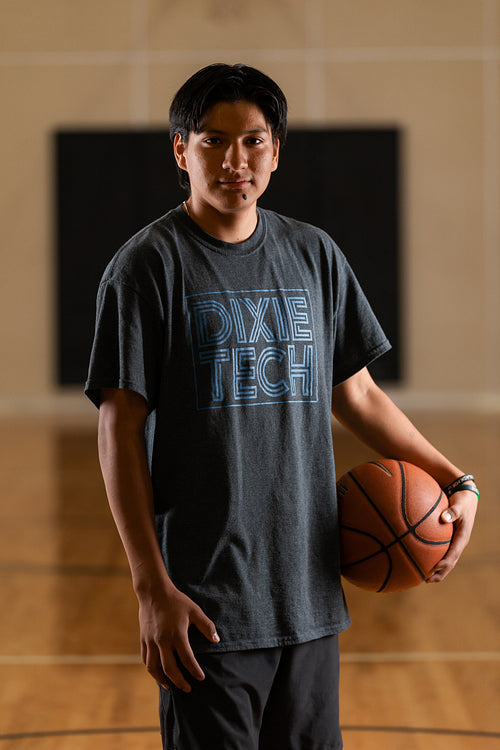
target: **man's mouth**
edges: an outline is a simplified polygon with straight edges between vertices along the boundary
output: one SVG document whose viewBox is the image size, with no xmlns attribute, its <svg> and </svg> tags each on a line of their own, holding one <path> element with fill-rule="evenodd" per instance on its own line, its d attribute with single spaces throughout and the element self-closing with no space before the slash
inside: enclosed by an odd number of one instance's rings
<svg viewBox="0 0 500 750">
<path fill-rule="evenodd" d="M 220 180 L 220 184 L 229 189 L 247 189 L 251 181 L 247 179 L 237 179 L 235 180 Z"/>
</svg>

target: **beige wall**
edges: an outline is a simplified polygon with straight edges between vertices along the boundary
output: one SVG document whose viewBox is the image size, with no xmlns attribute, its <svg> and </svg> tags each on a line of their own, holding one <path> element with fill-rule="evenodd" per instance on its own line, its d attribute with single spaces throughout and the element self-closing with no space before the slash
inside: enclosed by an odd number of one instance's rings
<svg viewBox="0 0 500 750">
<path fill-rule="evenodd" d="M 169 100 L 182 81 L 197 68 L 214 61 L 243 61 L 261 68 L 277 79 L 289 97 L 291 124 L 392 124 L 404 129 L 404 346 L 407 376 L 403 392 L 430 403 L 443 392 L 450 403 L 459 403 L 465 394 L 471 404 L 500 404 L 500 63 L 500 0 L 252 0 L 85 0 L 0 0 L 0 222 L 2 238 L 0 286 L 0 408 L 36 408 L 61 401 L 53 381 L 54 297 L 53 186 L 51 172 L 51 134 L 59 126 L 165 124 Z"/>
</svg>

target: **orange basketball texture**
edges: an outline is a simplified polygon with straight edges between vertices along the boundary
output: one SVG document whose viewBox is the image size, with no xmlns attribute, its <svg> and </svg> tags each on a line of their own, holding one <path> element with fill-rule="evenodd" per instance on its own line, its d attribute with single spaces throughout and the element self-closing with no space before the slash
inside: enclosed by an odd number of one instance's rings
<svg viewBox="0 0 500 750">
<path fill-rule="evenodd" d="M 448 499 L 436 481 L 423 470 L 409 463 L 390 459 L 383 459 L 359 465 L 341 477 L 337 483 L 339 510 L 341 569 L 343 576 L 358 587 L 377 592 L 390 592 L 401 591 L 418 585 L 429 577 L 433 568 L 446 554 L 453 535 L 453 526 L 440 521 L 441 514 L 449 505 Z"/>
</svg>

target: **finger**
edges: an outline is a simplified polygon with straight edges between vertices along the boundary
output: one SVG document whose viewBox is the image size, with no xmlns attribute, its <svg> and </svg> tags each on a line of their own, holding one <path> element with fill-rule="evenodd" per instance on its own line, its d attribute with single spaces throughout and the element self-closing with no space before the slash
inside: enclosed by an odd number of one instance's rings
<svg viewBox="0 0 500 750">
<path fill-rule="evenodd" d="M 449 507 L 445 509 L 441 515 L 441 520 L 448 523 L 453 522 L 460 521 L 472 529 L 478 504 L 478 496 L 473 492 L 465 490 L 454 494 L 451 498 Z"/>
<path fill-rule="evenodd" d="M 456 559 L 458 560 L 470 540 L 473 524 L 474 517 L 470 518 L 461 513 L 456 508 L 452 508 L 455 516 L 453 538 L 446 557 L 455 555 Z"/>
<path fill-rule="evenodd" d="M 456 564 L 459 558 L 452 557 L 450 558 L 447 556 L 435 567 L 430 576 L 426 581 L 428 583 L 438 583 L 445 579 L 448 574 L 452 571 Z"/>
<path fill-rule="evenodd" d="M 462 551 L 465 544 L 460 543 L 460 534 L 457 535 L 455 527 L 454 531 L 452 541 L 446 554 L 434 567 L 429 578 L 425 581 L 428 583 L 434 583 L 441 582 L 453 569 L 456 565 L 460 557 Z"/>
<path fill-rule="evenodd" d="M 477 498 L 473 492 L 464 492 L 458 493 L 458 496 L 450 506 L 443 511 L 440 518 L 443 523 L 454 523 L 453 535 L 452 542 L 446 555 L 435 567 L 431 575 L 427 580 L 429 583 L 440 582 L 453 570 L 470 539 L 472 529 L 477 506 Z"/>
<path fill-rule="evenodd" d="M 440 517 L 442 522 L 447 523 L 453 523 L 458 517 L 456 510 L 452 507 L 448 507 L 442 512 Z"/>
<path fill-rule="evenodd" d="M 147 646 L 143 646 L 143 661 L 149 674 L 151 675 L 156 682 L 166 689 L 170 689 L 168 678 L 164 671 L 159 653 L 156 649 L 148 649 Z"/>
<path fill-rule="evenodd" d="M 190 693 L 192 688 L 188 681 L 180 669 L 174 654 L 172 653 L 168 653 L 163 656 L 162 664 L 164 672 L 173 685 L 174 685 L 185 693 Z"/>
<path fill-rule="evenodd" d="M 191 617 L 191 623 L 196 626 L 201 633 L 209 640 L 214 643 L 219 643 L 220 639 L 215 625 L 203 612 L 199 607 L 198 609 L 194 611 Z"/>
<path fill-rule="evenodd" d="M 458 523 L 454 529 L 453 539 L 447 553 L 436 565 L 433 570 L 431 575 L 427 580 L 428 583 L 440 582 L 454 569 L 459 559 L 469 540 L 470 534 Z"/>
<path fill-rule="evenodd" d="M 205 679 L 205 675 L 197 660 L 196 659 L 189 642 L 182 642 L 177 645 L 176 651 L 179 659 L 182 665 L 189 673 L 192 677 L 198 681 L 201 681 Z"/>
</svg>

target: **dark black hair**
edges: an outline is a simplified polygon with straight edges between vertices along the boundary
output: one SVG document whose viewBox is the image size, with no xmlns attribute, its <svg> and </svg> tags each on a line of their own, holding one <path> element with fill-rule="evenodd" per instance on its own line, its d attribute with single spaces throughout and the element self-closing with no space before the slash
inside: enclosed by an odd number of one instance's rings
<svg viewBox="0 0 500 750">
<path fill-rule="evenodd" d="M 231 65 L 219 63 L 204 67 L 188 79 L 175 95 L 170 108 L 170 136 L 173 141 L 177 132 L 186 144 L 190 134 L 199 132 L 205 115 L 213 106 L 221 102 L 229 102 L 246 101 L 256 105 L 260 108 L 270 128 L 274 142 L 279 140 L 282 145 L 286 142 L 287 126 L 287 100 L 279 86 L 269 77 L 257 69 L 241 64 Z M 189 189 L 189 178 L 187 172 L 178 167 L 179 181 L 182 188 Z"/>
</svg>

